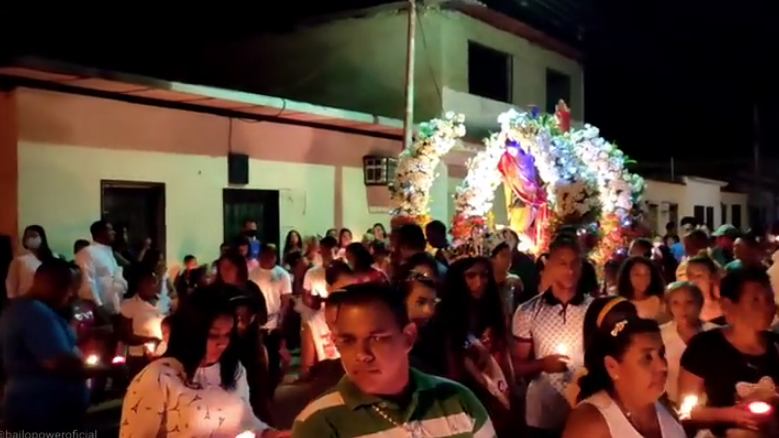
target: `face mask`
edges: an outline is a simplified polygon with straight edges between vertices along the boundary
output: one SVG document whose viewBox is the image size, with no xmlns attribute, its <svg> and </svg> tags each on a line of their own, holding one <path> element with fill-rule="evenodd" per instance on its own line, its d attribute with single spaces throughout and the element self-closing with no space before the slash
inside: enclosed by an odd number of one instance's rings
<svg viewBox="0 0 779 438">
<path fill-rule="evenodd" d="M 40 246 L 42 242 L 40 237 L 32 237 L 27 239 L 25 243 L 27 248 L 30 249 L 38 249 Z"/>
<path fill-rule="evenodd" d="M 256 236 L 257 232 L 256 230 L 247 230 L 245 233 L 246 236 L 252 238 L 253 238 Z"/>
</svg>

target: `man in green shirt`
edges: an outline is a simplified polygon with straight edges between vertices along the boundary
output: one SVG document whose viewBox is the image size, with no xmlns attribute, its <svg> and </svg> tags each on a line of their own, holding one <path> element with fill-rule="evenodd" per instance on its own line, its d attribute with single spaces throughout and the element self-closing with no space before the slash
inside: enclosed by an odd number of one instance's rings
<svg viewBox="0 0 779 438">
<path fill-rule="evenodd" d="M 376 284 L 362 284 L 349 287 L 346 291 L 331 294 L 327 304 L 337 306 L 337 315 L 333 329 L 342 364 L 346 374 L 336 386 L 309 404 L 294 421 L 292 432 L 293 438 L 355 438 L 359 437 L 408 438 L 436 437 L 441 438 L 495 438 L 495 432 L 485 409 L 471 391 L 457 383 L 422 373 L 410 367 L 408 355 L 416 339 L 416 328 L 409 320 L 402 296 L 393 287 Z"/>
</svg>

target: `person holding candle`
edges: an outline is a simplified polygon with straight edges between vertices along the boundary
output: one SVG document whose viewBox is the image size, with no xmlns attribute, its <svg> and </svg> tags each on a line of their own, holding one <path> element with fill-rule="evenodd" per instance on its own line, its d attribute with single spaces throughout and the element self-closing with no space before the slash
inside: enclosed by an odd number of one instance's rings
<svg viewBox="0 0 779 438">
<path fill-rule="evenodd" d="M 366 283 L 347 287 L 343 292 L 333 293 L 328 298 L 328 306 L 336 306 L 337 312 L 334 327 L 336 341 L 346 375 L 335 387 L 309 404 L 294 421 L 292 432 L 293 438 L 353 438 L 371 435 L 393 437 L 430 437 L 495 438 L 495 432 L 487 412 L 471 391 L 454 382 L 422 373 L 410 367 L 408 354 L 413 346 L 416 335 L 416 326 L 410 322 L 402 295 L 391 286 Z"/>
<path fill-rule="evenodd" d="M 653 320 L 630 316 L 614 322 L 603 320 L 598 323 L 585 352 L 585 363 L 588 373 L 579 379 L 580 392 L 578 396 L 579 404 L 569 417 L 562 438 L 686 438 L 686 433 L 670 411 L 659 401 L 664 392 L 667 374 L 667 367 L 664 355 L 664 349 L 658 324 Z"/>
<path fill-rule="evenodd" d="M 715 329 L 717 325 L 701 321 L 700 316 L 704 300 L 703 294 L 692 282 L 674 282 L 667 287 L 665 297 L 666 303 L 673 320 L 661 326 L 661 333 L 666 350 L 666 359 L 668 363 L 668 381 L 666 387 L 668 399 L 677 405 L 682 402 L 677 389 L 680 361 L 690 339 L 695 335 L 706 330 Z"/>
<path fill-rule="evenodd" d="M 763 436 L 778 436 L 769 434 L 764 430 L 776 425 L 776 416 L 772 413 L 756 413 L 749 410 L 750 402 L 763 402 L 776 405 L 777 396 L 776 384 L 779 380 L 779 336 L 769 331 L 776 309 L 768 275 L 763 268 L 745 268 L 731 271 L 720 281 L 720 303 L 728 325 L 720 328 L 699 333 L 691 339 L 681 358 L 678 386 L 678 391 L 681 396 L 694 395 L 705 401 L 691 411 L 689 420 L 692 424 L 709 429 L 716 437 L 725 437 L 732 430 L 762 431 Z"/>
<path fill-rule="evenodd" d="M 514 369 L 518 375 L 530 379 L 526 396 L 526 420 L 530 437 L 559 437 L 564 426 L 570 407 L 564 395 L 565 390 L 577 370 L 583 363 L 583 330 L 584 318 L 592 299 L 580 284 L 583 259 L 577 238 L 565 235 L 556 237 L 550 245 L 548 257 L 544 270 L 544 276 L 548 289 L 518 307 L 513 317 L 514 355 Z M 559 354 L 564 349 L 566 354 Z"/>
<path fill-rule="evenodd" d="M 246 371 L 241 364 L 235 342 L 237 331 L 234 308 L 227 295 L 216 286 L 196 290 L 173 317 L 169 346 L 163 357 L 152 362 L 137 375 L 128 388 L 122 407 L 120 434 L 121 438 L 140 437 L 175 437 L 236 436 L 247 430 L 261 438 L 275 438 L 289 436 L 288 432 L 274 431 L 255 416 L 249 401 L 249 388 Z"/>
<path fill-rule="evenodd" d="M 149 363 L 157 347 L 162 340 L 161 324 L 164 317 L 156 305 L 160 295 L 160 282 L 154 270 L 140 267 L 132 275 L 128 294 L 120 307 L 119 339 L 128 346 L 127 364 L 133 376 Z"/>
<path fill-rule="evenodd" d="M 103 374 L 109 369 L 98 361 L 93 364 L 88 364 L 76 345 L 76 336 L 66 319 L 61 315 L 72 299 L 72 285 L 74 277 L 69 264 L 61 259 L 52 258 L 43 261 L 36 271 L 29 291 L 22 297 L 11 301 L 0 319 L 0 341 L 5 379 L 3 399 L 2 420 L 4 431 L 28 434 L 82 430 L 89 402 L 89 394 L 86 383 L 87 379 L 99 373 Z"/>
</svg>

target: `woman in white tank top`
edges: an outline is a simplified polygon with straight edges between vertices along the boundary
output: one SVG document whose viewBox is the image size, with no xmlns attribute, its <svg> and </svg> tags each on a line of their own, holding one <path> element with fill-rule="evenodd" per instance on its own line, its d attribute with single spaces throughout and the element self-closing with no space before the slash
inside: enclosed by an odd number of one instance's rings
<svg viewBox="0 0 779 438">
<path fill-rule="evenodd" d="M 663 354 L 663 345 L 657 321 L 628 316 L 621 320 L 609 321 L 605 318 L 597 318 L 597 329 L 585 352 L 586 375 L 579 380 L 580 391 L 578 397 L 579 403 L 568 419 L 563 438 L 686 438 L 685 432 L 668 407 L 659 401 L 665 390 L 667 374 L 667 364 Z"/>
</svg>

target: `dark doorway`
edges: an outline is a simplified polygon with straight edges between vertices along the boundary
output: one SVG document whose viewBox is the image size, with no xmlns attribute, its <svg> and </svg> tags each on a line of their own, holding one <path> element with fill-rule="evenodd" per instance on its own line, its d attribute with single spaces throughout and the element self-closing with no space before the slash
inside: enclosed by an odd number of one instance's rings
<svg viewBox="0 0 779 438">
<path fill-rule="evenodd" d="M 274 190 L 231 189 L 223 189 L 223 208 L 224 242 L 230 242 L 242 232 L 244 224 L 247 220 L 253 220 L 257 222 L 258 228 L 257 238 L 263 243 L 272 243 L 279 246 L 279 192 Z"/>
<path fill-rule="evenodd" d="M 165 200 L 165 185 L 161 183 L 114 181 L 102 180 L 101 185 L 101 192 L 102 218 L 115 225 L 120 224 L 127 226 L 129 230 L 129 244 L 134 248 L 140 247 L 144 239 L 151 238 L 153 247 L 165 254 L 166 247 Z"/>
</svg>

